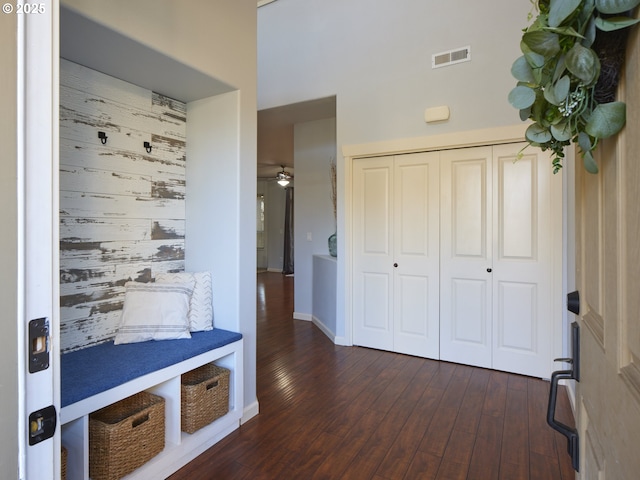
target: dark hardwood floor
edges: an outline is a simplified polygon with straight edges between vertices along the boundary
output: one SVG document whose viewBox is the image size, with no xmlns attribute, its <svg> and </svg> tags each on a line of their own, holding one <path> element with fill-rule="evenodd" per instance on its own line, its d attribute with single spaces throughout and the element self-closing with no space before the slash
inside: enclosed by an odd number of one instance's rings
<svg viewBox="0 0 640 480">
<path fill-rule="evenodd" d="M 258 278 L 257 391 L 261 413 L 169 478 L 173 480 L 246 479 L 399 479 L 566 480 L 575 478 L 565 438 L 548 427 L 545 421 L 549 382 L 500 372 L 356 347 L 335 346 L 313 323 L 293 319 L 293 278 L 276 273 L 259 273 Z M 558 400 L 557 419 L 572 425 L 571 408 L 563 391 Z"/>
</svg>

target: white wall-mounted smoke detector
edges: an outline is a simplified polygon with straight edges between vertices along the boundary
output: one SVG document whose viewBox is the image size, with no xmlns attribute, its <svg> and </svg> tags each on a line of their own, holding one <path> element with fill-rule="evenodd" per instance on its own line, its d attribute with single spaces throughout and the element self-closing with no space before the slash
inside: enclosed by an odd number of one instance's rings
<svg viewBox="0 0 640 480">
<path fill-rule="evenodd" d="M 470 46 L 467 46 L 439 53 L 437 53 L 432 55 L 432 68 L 438 68 L 455 64 L 470 61 L 471 59 L 470 50 Z"/>
</svg>

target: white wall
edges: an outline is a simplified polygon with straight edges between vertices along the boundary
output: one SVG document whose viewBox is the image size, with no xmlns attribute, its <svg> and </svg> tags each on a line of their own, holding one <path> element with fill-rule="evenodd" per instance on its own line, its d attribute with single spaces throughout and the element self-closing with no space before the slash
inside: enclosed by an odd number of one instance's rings
<svg viewBox="0 0 640 480">
<path fill-rule="evenodd" d="M 326 255 L 313 255 L 313 293 L 312 291 L 313 302 L 312 306 L 313 310 L 312 314 L 314 323 L 322 329 L 324 333 L 336 343 L 342 345 L 344 344 L 344 331 L 337 332 L 336 320 L 336 273 L 337 263 L 336 258 Z"/>
<path fill-rule="evenodd" d="M 1 324 L 3 333 L 0 337 L 0 423 L 0 470 L 6 478 L 18 478 L 18 443 L 17 438 L 19 434 L 18 387 L 18 370 L 17 366 L 19 337 L 17 329 L 18 309 L 18 255 L 17 154 L 17 86 L 16 67 L 17 42 L 16 31 L 17 15 L 0 15 L 0 88 L 2 92 L 0 99 L 0 141 L 3 147 L 2 173 L 0 177 L 0 222 L 5 232 L 0 238 L 0 303 L 3 307 Z"/>
<path fill-rule="evenodd" d="M 228 208 L 234 204 L 238 194 L 237 190 L 239 171 L 228 167 L 229 160 L 238 158 L 238 133 L 231 120 L 238 121 L 238 91 L 188 103 L 187 114 L 189 119 L 187 141 L 187 156 L 189 163 L 186 174 L 187 186 L 187 196 L 185 242 L 185 270 L 190 271 L 212 271 L 214 320 L 215 327 L 237 331 L 240 327 L 237 309 L 239 299 L 238 278 L 238 261 L 240 254 L 241 243 L 238 239 L 240 219 L 235 208 Z"/>
<path fill-rule="evenodd" d="M 264 109 L 333 95 L 337 95 L 338 203 L 338 251 L 344 249 L 344 200 L 347 190 L 343 176 L 344 162 L 340 153 L 342 146 L 402 138 L 425 136 L 521 123 L 517 112 L 508 104 L 507 95 L 516 82 L 510 75 L 511 64 L 520 55 L 519 44 L 523 27 L 528 25 L 527 14 L 533 5 L 527 0 L 495 0 L 489 3 L 472 0 L 455 0 L 444 2 L 426 2 L 422 0 L 381 0 L 373 3 L 366 0 L 280 0 L 258 9 L 258 108 Z M 471 62 L 431 70 L 431 54 L 468 45 L 471 47 Z M 338 254 L 337 307 L 338 330 L 344 322 L 345 265 Z M 448 122 L 428 125 L 424 122 L 424 108 L 448 104 L 452 115 Z"/>
<path fill-rule="evenodd" d="M 294 199 L 294 318 L 298 318 L 310 320 L 312 315 L 312 292 L 313 254 L 328 254 L 328 237 L 335 232 L 335 223 L 331 199 L 330 162 L 336 157 L 335 118 L 295 124 L 294 129 L 294 156 L 295 176 Z"/>
<path fill-rule="evenodd" d="M 350 144 L 519 123 L 518 114 L 507 102 L 507 94 L 515 83 L 509 72 L 512 63 L 519 55 L 519 43 L 531 4 L 528 0 L 495 0 L 489 3 L 470 0 L 456 0 L 444 2 L 426 2 L 422 0 L 381 0 L 374 3 L 366 0 L 280 0 L 258 10 L 258 108 L 262 109 L 337 94 L 339 142 Z M 445 50 L 471 45 L 471 62 L 436 69 L 431 69 L 431 55 Z M 451 121 L 438 125 L 426 125 L 423 119 L 424 108 L 448 104 L 451 108 Z"/>
</svg>

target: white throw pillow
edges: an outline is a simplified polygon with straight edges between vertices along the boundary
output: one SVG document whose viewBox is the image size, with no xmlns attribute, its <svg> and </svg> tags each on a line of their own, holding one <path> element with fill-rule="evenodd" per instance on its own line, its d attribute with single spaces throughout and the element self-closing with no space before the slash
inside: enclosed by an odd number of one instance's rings
<svg viewBox="0 0 640 480">
<path fill-rule="evenodd" d="M 192 332 L 199 331 L 207 331 L 213 328 L 212 288 L 212 278 L 210 272 L 180 272 L 176 273 L 160 273 L 156 275 L 156 283 L 172 283 L 195 282 L 188 315 L 190 324 L 190 329 Z"/>
<path fill-rule="evenodd" d="M 120 325 L 114 340 L 114 344 L 121 344 L 157 340 L 191 338 L 188 317 L 190 300 L 194 286 L 194 283 L 167 283 L 159 284 L 153 283 L 127 282 L 125 286 L 126 290 Z"/>
</svg>

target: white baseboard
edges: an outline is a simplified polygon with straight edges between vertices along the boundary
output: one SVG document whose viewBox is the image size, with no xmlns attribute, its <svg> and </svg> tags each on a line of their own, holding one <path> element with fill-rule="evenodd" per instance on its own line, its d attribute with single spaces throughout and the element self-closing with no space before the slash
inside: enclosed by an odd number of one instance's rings
<svg viewBox="0 0 640 480">
<path fill-rule="evenodd" d="M 334 344 L 335 342 L 335 334 L 319 319 L 315 316 L 312 316 L 312 321 Z"/>
<path fill-rule="evenodd" d="M 256 399 L 256 401 L 249 405 L 244 408 L 242 416 L 240 420 L 241 425 L 245 423 L 251 419 L 259 414 L 259 403 Z"/>
<path fill-rule="evenodd" d="M 299 320 L 312 321 L 312 315 L 307 313 L 294 312 L 293 314 L 293 318 Z"/>
<path fill-rule="evenodd" d="M 336 336 L 334 339 L 334 344 L 341 346 L 353 346 L 352 343 L 348 342 L 346 337 L 342 336 Z"/>
<path fill-rule="evenodd" d="M 267 268 L 267 271 L 270 272 L 278 273 L 282 273 L 282 269 L 272 268 Z"/>
<path fill-rule="evenodd" d="M 335 345 L 346 346 L 351 346 L 347 342 L 345 337 L 341 336 L 336 336 L 335 333 L 330 330 L 321 320 L 314 316 L 313 315 L 312 322 L 332 341 Z"/>
</svg>

